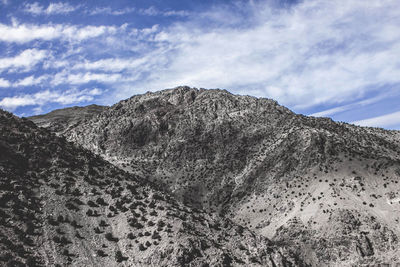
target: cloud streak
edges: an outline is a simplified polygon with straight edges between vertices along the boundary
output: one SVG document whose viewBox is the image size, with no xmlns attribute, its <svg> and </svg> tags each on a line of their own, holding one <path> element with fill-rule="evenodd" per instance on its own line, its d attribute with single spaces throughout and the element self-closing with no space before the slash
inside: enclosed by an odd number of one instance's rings
<svg viewBox="0 0 400 267">
<path fill-rule="evenodd" d="M 80 8 L 80 6 L 73 6 L 67 3 L 60 2 L 56 3 L 50 3 L 46 8 L 41 5 L 37 2 L 33 2 L 35 3 L 29 3 L 25 4 L 24 12 L 30 13 L 34 15 L 44 15 L 42 14 L 48 15 L 67 14 L 72 12 Z"/>
<path fill-rule="evenodd" d="M 0 87 L 10 87 L 11 85 L 11 83 L 9 81 L 2 78 L 0 78 Z"/>
<path fill-rule="evenodd" d="M 18 55 L 14 57 L 10 57 L 0 58 L 0 73 L 5 70 L 12 71 L 28 71 L 31 69 L 45 58 L 46 56 L 47 51 L 43 50 L 33 49 L 27 49 L 23 51 Z"/>
<path fill-rule="evenodd" d="M 115 34 L 118 28 L 111 26 L 78 26 L 59 24 L 45 24 L 41 25 L 25 24 L 18 25 L 18 24 L 11 25 L 1 24 L 0 22 L 0 42 L 24 44 L 24 43 L 28 43 L 34 40 L 50 41 L 54 40 L 73 41 L 79 42 L 85 40 L 107 34 Z"/>
<path fill-rule="evenodd" d="M 140 14 L 150 16 L 165 16 L 167 17 L 172 16 L 185 17 L 190 15 L 190 12 L 183 10 L 160 10 L 153 6 L 150 7 L 145 9 L 140 9 L 139 12 Z"/>
<path fill-rule="evenodd" d="M 116 16 L 123 15 L 135 12 L 137 10 L 134 8 L 114 9 L 113 9 L 110 7 L 96 7 L 96 8 L 92 10 L 88 10 L 87 13 L 91 15 L 100 15 L 98 14 L 112 15 Z"/>
<path fill-rule="evenodd" d="M 38 106 L 40 107 L 50 103 L 56 103 L 65 105 L 75 103 L 85 102 L 93 100 L 94 96 L 98 95 L 102 93 L 100 89 L 94 88 L 96 89 L 91 89 L 79 90 L 73 89 L 62 92 L 58 91 L 45 90 L 32 94 L 24 94 L 16 96 L 3 98 L 0 102 L 0 107 L 9 110 L 14 110 L 19 107 L 24 106 Z"/>
<path fill-rule="evenodd" d="M 399 111 L 391 113 L 380 116 L 374 117 L 368 119 L 351 122 L 354 124 L 361 126 L 385 127 L 389 127 L 393 126 L 400 125 L 400 111 Z"/>
</svg>

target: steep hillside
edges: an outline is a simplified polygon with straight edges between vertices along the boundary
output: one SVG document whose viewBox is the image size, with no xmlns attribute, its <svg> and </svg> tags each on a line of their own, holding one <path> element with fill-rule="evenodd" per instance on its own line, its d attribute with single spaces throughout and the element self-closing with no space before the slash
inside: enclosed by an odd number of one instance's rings
<svg viewBox="0 0 400 267">
<path fill-rule="evenodd" d="M 297 249 L 304 259 L 315 266 L 328 265 L 344 266 L 400 262 L 400 252 L 398 248 L 400 209 L 400 132 L 369 128 L 363 128 L 322 118 L 315 118 L 298 115 L 268 99 L 234 95 L 224 90 L 209 90 L 179 87 L 173 89 L 131 97 L 72 127 L 68 125 L 60 131 L 70 140 L 100 155 L 117 166 L 165 188 L 184 203 L 232 218 L 235 222 L 248 227 L 267 237 Z"/>
<path fill-rule="evenodd" d="M 25 119 L 20 119 L 0 110 L 0 266 L 180 266 L 306 266 L 296 253 L 265 238 L 257 236 L 246 228 L 235 224 L 227 219 L 222 219 L 200 210 L 188 208 L 180 204 L 167 194 L 161 193 L 139 177 L 125 172 L 89 152 L 55 135 Z"/>
</svg>

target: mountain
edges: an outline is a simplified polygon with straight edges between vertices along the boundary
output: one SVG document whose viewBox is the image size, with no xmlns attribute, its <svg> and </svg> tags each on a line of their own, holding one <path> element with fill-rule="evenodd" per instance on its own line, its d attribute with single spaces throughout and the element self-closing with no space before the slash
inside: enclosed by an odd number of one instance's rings
<svg viewBox="0 0 400 267">
<path fill-rule="evenodd" d="M 400 233 L 400 184 L 400 132 L 374 128 L 364 128 L 344 123 L 338 123 L 326 118 L 314 118 L 296 114 L 271 99 L 234 95 L 225 90 L 209 90 L 184 87 L 177 88 L 133 96 L 76 123 L 60 120 L 53 132 L 63 135 L 70 141 L 92 151 L 117 167 L 163 188 L 181 202 L 189 206 L 228 218 L 234 222 L 295 251 L 305 263 L 314 266 L 342 266 L 379 265 L 400 263 L 399 237 Z M 73 116 L 80 118 L 79 112 Z M 49 121 L 48 128 L 54 125 Z"/>
<path fill-rule="evenodd" d="M 147 182 L 144 177 L 128 173 L 105 161 L 91 152 L 65 140 L 44 129 L 38 127 L 28 120 L 18 118 L 9 113 L 0 110 L 0 266 L 307 266 L 301 259 L 295 250 L 257 235 L 246 227 L 241 226 L 226 218 L 222 218 L 204 211 L 183 206 L 167 193 L 160 191 L 157 186 Z"/>
</svg>

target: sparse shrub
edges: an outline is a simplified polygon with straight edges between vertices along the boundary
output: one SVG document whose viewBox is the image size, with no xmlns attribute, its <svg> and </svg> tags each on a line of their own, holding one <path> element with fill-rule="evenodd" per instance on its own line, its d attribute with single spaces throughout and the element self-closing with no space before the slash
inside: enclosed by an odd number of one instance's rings
<svg viewBox="0 0 400 267">
<path fill-rule="evenodd" d="M 158 214 L 154 209 L 151 213 L 150 211 L 150 216 L 157 216 Z"/>
<path fill-rule="evenodd" d="M 108 255 L 102 250 L 97 250 L 97 255 L 101 257 L 107 257 Z"/>
<path fill-rule="evenodd" d="M 64 221 L 64 217 L 61 215 L 60 214 L 57 218 L 57 219 L 59 223 L 63 223 Z"/>
<path fill-rule="evenodd" d="M 100 227 L 95 227 L 94 230 L 96 234 L 100 234 L 104 232 L 105 231 L 102 231 L 98 228 Z"/>
<path fill-rule="evenodd" d="M 105 236 L 105 237 L 108 241 L 117 242 L 120 240 L 118 238 L 113 236 L 112 233 L 107 233 Z"/>
<path fill-rule="evenodd" d="M 26 261 L 26 265 L 29 267 L 35 267 L 39 266 L 39 263 L 36 258 L 32 256 L 28 256 L 27 260 Z"/>
<path fill-rule="evenodd" d="M 90 200 L 87 202 L 88 206 L 95 208 L 96 207 L 100 207 L 98 205 L 91 200 Z"/>
<path fill-rule="evenodd" d="M 125 261 L 129 258 L 128 257 L 124 257 L 122 254 L 122 252 L 118 250 L 115 255 L 115 257 L 116 261 L 120 263 L 120 262 Z"/>
<path fill-rule="evenodd" d="M 71 223 L 71 227 L 72 226 L 76 229 L 82 228 L 84 226 L 79 225 L 74 219 Z"/>
<path fill-rule="evenodd" d="M 56 219 L 55 221 L 53 217 L 49 216 L 47 218 L 48 223 L 53 226 L 58 226 L 59 224 L 60 223 L 56 221 Z"/>
<path fill-rule="evenodd" d="M 73 204 L 69 202 L 68 201 L 65 205 L 68 210 L 77 211 L 79 211 L 79 208 Z"/>
<path fill-rule="evenodd" d="M 84 239 L 84 237 L 82 237 L 78 231 L 75 233 L 75 237 L 77 237 L 79 239 Z"/>
<path fill-rule="evenodd" d="M 110 225 L 108 224 L 103 220 L 101 220 L 99 226 L 104 227 L 106 227 Z"/>
<path fill-rule="evenodd" d="M 99 197 L 98 199 L 97 197 L 96 203 L 99 205 L 103 206 L 107 206 L 108 205 L 103 198 Z"/>
<path fill-rule="evenodd" d="M 161 240 L 161 238 L 160 234 L 156 231 L 154 231 L 152 237 L 152 239 L 156 239 Z"/>
</svg>

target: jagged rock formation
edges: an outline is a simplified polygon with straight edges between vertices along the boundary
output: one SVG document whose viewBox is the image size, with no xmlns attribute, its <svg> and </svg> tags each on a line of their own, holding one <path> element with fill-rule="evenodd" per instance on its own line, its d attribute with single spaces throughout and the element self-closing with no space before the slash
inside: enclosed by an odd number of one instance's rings
<svg viewBox="0 0 400 267">
<path fill-rule="evenodd" d="M 178 199 L 189 205 L 232 218 L 237 223 L 250 228 L 265 236 L 296 249 L 307 263 L 314 266 L 331 265 L 348 266 L 366 264 L 382 264 L 400 262 L 398 245 L 400 210 L 400 135 L 398 131 L 359 127 L 322 118 L 313 118 L 296 114 L 272 100 L 231 94 L 224 90 L 208 90 L 183 87 L 134 96 L 81 121 L 77 124 L 61 123 L 56 133 L 62 134 L 68 139 L 98 154 L 118 167 L 164 187 Z"/>
<path fill-rule="evenodd" d="M 20 119 L 0 109 L 0 266 L 7 266 L 242 266 L 306 266 L 295 252 L 256 234 L 248 229 L 234 223 L 230 220 L 218 217 L 201 210 L 188 208 L 176 201 L 167 194 L 160 192 L 142 178 L 119 169 L 88 151 L 74 145 L 25 119 Z"/>
</svg>

